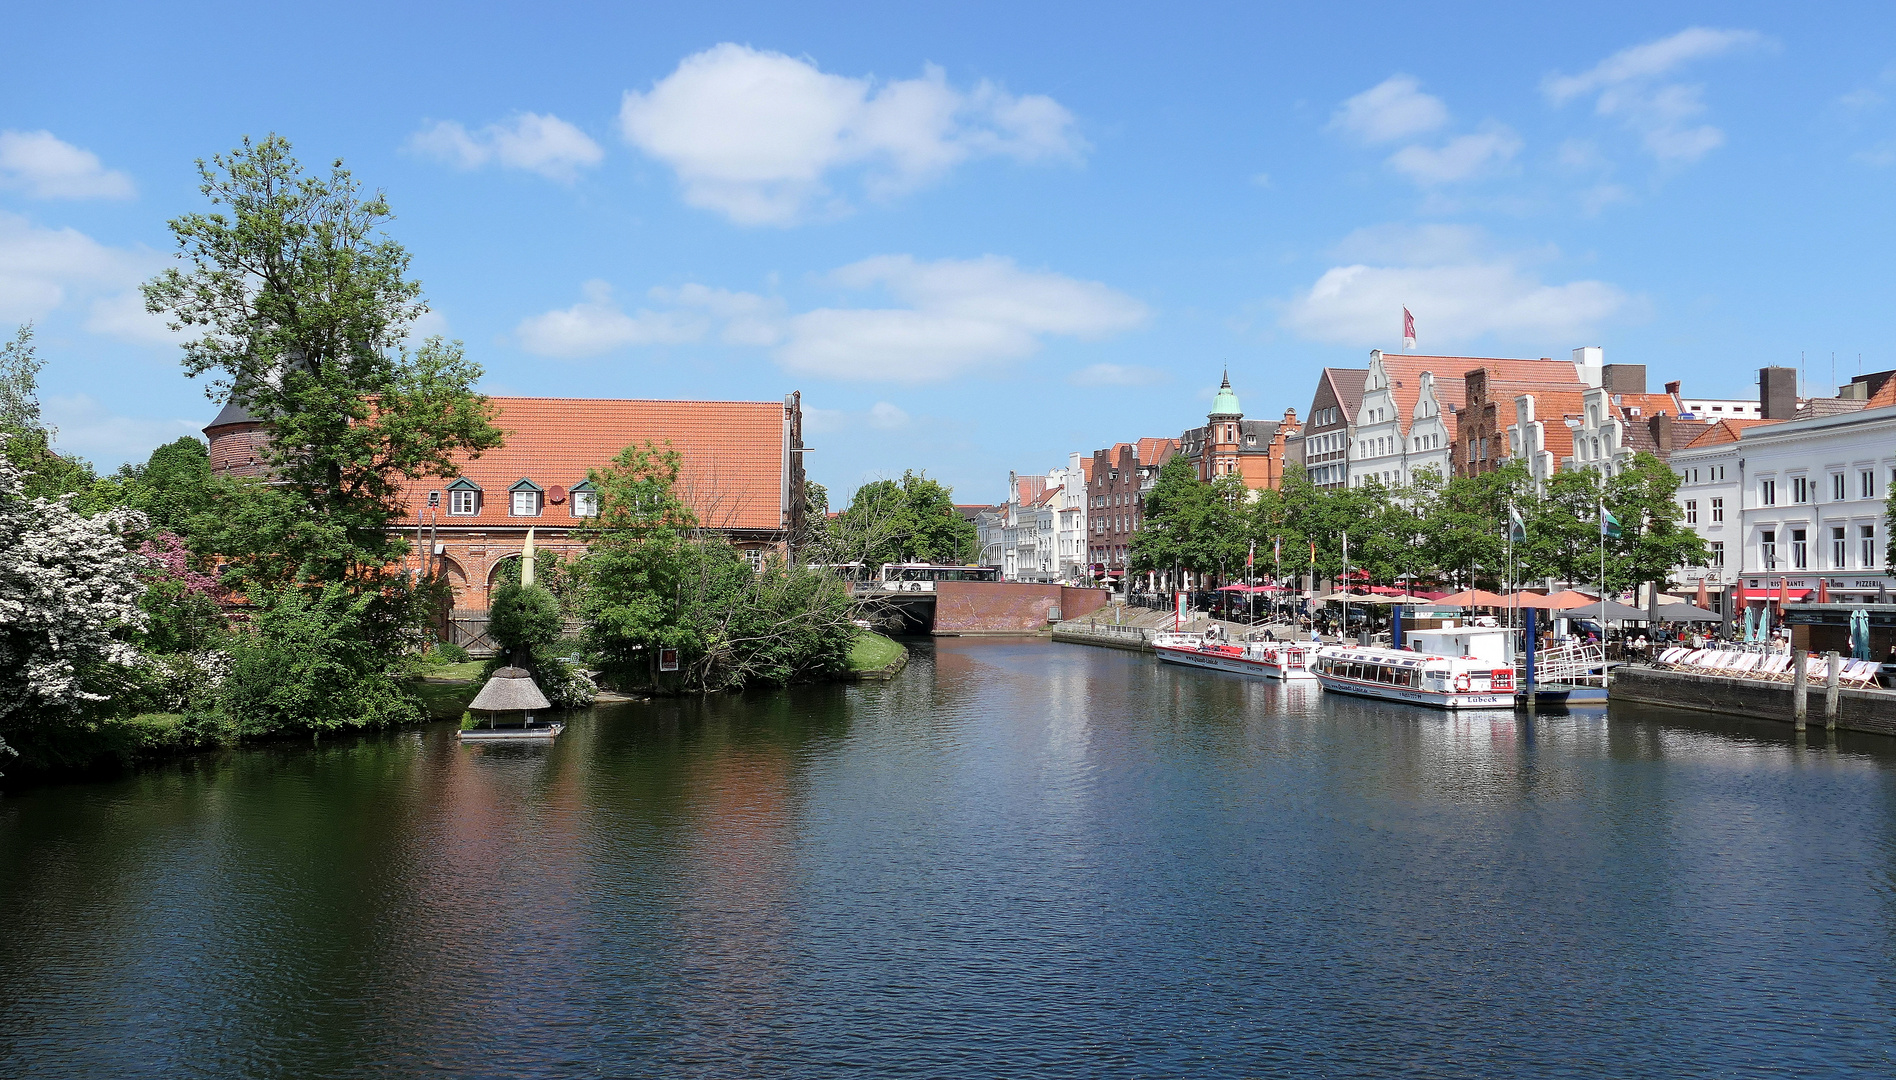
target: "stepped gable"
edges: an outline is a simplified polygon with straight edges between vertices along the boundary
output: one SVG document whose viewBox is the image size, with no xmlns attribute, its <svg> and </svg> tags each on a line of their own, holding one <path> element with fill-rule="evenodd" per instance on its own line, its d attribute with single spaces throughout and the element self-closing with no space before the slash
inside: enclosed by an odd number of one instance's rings
<svg viewBox="0 0 1896 1080">
<path fill-rule="evenodd" d="M 507 433 L 505 444 L 472 460 L 457 456 L 458 476 L 478 486 L 482 494 L 476 515 L 447 516 L 444 502 L 441 524 L 467 527 L 496 526 L 524 528 L 536 520 L 510 516 L 509 490 L 524 478 L 549 493 L 539 525 L 572 524 L 570 506 L 557 504 L 551 494 L 586 481 L 589 470 L 605 466 L 626 447 L 650 442 L 677 450 L 683 459 L 678 493 L 709 528 L 776 532 L 784 528 L 784 435 L 786 408 L 783 402 L 681 401 L 613 399 L 492 397 L 495 425 Z M 455 476 L 408 481 L 404 495 L 411 516 L 430 490 L 442 490 Z"/>
<path fill-rule="evenodd" d="M 1535 404 L 1536 419 L 1542 426 L 1543 449 L 1551 453 L 1556 464 L 1572 456 L 1574 431 L 1565 422 L 1568 417 L 1578 418 L 1583 415 L 1585 390 L 1581 389 L 1524 387 L 1515 394 L 1532 394 Z M 1508 407 L 1513 408 L 1513 394 L 1508 398 Z M 1643 431 L 1644 425 L 1634 425 Z M 1519 422 L 1518 414 L 1514 423 Z"/>
</svg>

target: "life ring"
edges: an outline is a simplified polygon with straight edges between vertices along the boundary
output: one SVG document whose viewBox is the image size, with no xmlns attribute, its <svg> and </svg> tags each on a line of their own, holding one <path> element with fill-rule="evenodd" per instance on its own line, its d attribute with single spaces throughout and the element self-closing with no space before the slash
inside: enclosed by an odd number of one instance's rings
<svg viewBox="0 0 1896 1080">
<path fill-rule="evenodd" d="M 1470 689 L 1470 684 L 1469 676 L 1464 674 L 1458 674 L 1455 678 L 1454 687 L 1457 692 L 1464 692 Z"/>
</svg>

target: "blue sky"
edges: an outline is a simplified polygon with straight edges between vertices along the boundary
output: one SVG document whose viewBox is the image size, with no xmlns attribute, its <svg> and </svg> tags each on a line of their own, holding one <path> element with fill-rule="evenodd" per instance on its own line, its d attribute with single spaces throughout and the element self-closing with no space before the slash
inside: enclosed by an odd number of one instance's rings
<svg viewBox="0 0 1896 1080">
<path fill-rule="evenodd" d="M 129 291 L 170 257 L 166 219 L 202 207 L 191 162 L 268 131 L 287 135 L 310 167 L 336 157 L 389 196 L 434 310 L 425 328 L 463 339 L 497 394 L 757 399 L 804 391 L 813 476 L 840 493 L 873 476 L 927 468 L 969 502 L 1001 498 L 1007 470 L 1045 471 L 1068 453 L 1196 425 L 1225 364 L 1250 416 L 1307 410 L 1319 366 L 1362 366 L 1371 347 L 1399 348 L 1401 304 L 1415 312 L 1422 352 L 1561 357 L 1583 344 L 1703 395 L 1751 396 L 1757 366 L 1804 361 L 1811 391 L 1856 372 L 1896 366 L 1890 295 L 1896 154 L 1896 10 L 1885 4 L 1504 6 L 1010 5 L 326 5 L 319 9 L 217 4 L 16 6 L 6 18 L 17 47 L 0 73 L 0 325 L 37 324 L 46 404 L 64 446 L 107 468 L 199 426 L 215 410 L 178 368 L 175 342 L 136 309 Z"/>
</svg>

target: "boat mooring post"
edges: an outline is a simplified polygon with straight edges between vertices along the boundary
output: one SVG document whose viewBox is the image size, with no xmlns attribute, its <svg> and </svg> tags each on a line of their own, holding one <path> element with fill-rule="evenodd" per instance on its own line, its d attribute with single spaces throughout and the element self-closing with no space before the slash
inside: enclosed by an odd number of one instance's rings
<svg viewBox="0 0 1896 1080">
<path fill-rule="evenodd" d="M 1825 689 L 1825 727 L 1828 732 L 1836 729 L 1840 711 L 1840 677 L 1842 665 L 1840 653 L 1836 651 L 1831 651 L 1826 654 L 1827 666 Z"/>
<path fill-rule="evenodd" d="M 1532 607 L 1523 608 L 1525 635 L 1525 667 L 1524 676 L 1527 708 L 1531 712 L 1536 709 L 1536 609 Z"/>
<path fill-rule="evenodd" d="M 1792 652 L 1793 666 L 1793 718 L 1795 731 L 1802 731 L 1806 730 L 1808 689 L 1807 666 L 1808 654 L 1805 650 L 1793 647 Z"/>
</svg>

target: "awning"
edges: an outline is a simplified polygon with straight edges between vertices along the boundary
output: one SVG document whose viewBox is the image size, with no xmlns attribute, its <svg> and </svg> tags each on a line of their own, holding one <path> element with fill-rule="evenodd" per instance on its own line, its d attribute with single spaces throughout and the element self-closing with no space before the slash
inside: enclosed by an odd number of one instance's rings
<svg viewBox="0 0 1896 1080">
<path fill-rule="evenodd" d="M 1774 586 L 1769 588 L 1739 589 L 1739 598 L 1741 602 L 1748 601 L 1776 602 L 1779 598 L 1779 589 Z M 1784 595 L 1787 601 L 1795 602 L 1811 596 L 1815 590 L 1800 588 L 1792 588 L 1785 591 Z"/>
</svg>

